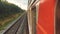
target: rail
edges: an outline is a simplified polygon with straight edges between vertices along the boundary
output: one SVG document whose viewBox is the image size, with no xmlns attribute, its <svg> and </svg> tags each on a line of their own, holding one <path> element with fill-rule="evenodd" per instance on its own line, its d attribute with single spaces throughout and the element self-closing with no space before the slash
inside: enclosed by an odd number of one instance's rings
<svg viewBox="0 0 60 34">
<path fill-rule="evenodd" d="M 29 34 L 28 25 L 27 14 L 25 12 L 25 14 L 21 16 L 19 20 L 18 20 L 7 30 L 2 34 Z"/>
</svg>

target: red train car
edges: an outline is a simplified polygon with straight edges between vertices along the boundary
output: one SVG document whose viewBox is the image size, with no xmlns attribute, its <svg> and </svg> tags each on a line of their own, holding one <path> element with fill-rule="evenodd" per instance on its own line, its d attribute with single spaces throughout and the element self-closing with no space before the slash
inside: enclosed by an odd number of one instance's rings
<svg viewBox="0 0 60 34">
<path fill-rule="evenodd" d="M 36 32 L 36 34 L 56 34 L 56 32 L 57 30 L 56 30 L 56 6 L 57 6 L 57 0 L 29 0 L 30 2 L 28 3 L 28 6 L 29 8 L 28 8 L 28 14 L 29 16 L 28 16 L 28 19 L 30 23 L 28 24 L 29 25 L 30 31 L 29 32 L 30 32 L 30 34 L 34 34 Z M 36 17 L 35 17 L 36 18 L 36 22 L 33 22 L 34 21 L 34 13 Z M 33 30 L 35 27 L 34 24 L 36 25 L 36 31 Z M 33 33 L 33 31 L 35 32 Z M 36 8 L 34 9 L 34 8 Z M 31 25 L 31 24 L 33 24 Z M 31 21 L 32 21 L 32 22 Z M 30 24 L 30 25 L 29 24 Z M 31 27 L 31 28 L 30 28 Z"/>
<path fill-rule="evenodd" d="M 37 29 L 37 34 L 54 34 L 55 32 L 55 12 L 56 4 L 56 0 L 40 0 L 39 7 L 38 11 L 39 9 L 38 14 L 38 22 L 36 27 Z"/>
</svg>

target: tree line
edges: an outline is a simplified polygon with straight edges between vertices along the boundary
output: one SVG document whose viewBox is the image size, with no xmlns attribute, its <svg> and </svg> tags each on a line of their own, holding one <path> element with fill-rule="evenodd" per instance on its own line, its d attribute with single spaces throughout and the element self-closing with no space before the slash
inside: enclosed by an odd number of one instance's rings
<svg viewBox="0 0 60 34">
<path fill-rule="evenodd" d="M 9 3 L 6 1 L 4 2 L 0 0 L 0 19 L 1 19 L 8 16 L 15 14 L 24 12 L 24 10 L 23 10 L 17 6 L 13 4 Z"/>
</svg>

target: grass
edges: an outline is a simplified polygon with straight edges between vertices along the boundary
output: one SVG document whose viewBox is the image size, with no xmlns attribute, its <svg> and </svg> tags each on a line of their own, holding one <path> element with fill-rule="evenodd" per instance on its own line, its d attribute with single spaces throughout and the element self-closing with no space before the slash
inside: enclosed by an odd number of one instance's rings
<svg viewBox="0 0 60 34">
<path fill-rule="evenodd" d="M 0 31 L 5 29 L 3 28 L 5 27 L 9 24 L 20 16 L 19 12 L 18 14 L 15 14 L 4 19 L 5 20 L 0 20 Z"/>
</svg>

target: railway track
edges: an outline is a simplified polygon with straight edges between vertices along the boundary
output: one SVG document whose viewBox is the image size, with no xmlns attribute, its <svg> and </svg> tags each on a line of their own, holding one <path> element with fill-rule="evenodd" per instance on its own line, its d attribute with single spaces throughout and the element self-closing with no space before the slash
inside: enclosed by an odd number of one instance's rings
<svg viewBox="0 0 60 34">
<path fill-rule="evenodd" d="M 28 24 L 27 18 L 27 14 L 25 14 L 21 16 L 20 19 L 15 22 L 6 32 L 3 33 L 6 34 L 28 34 L 29 32 L 28 31 L 28 27 L 27 22 Z"/>
</svg>

